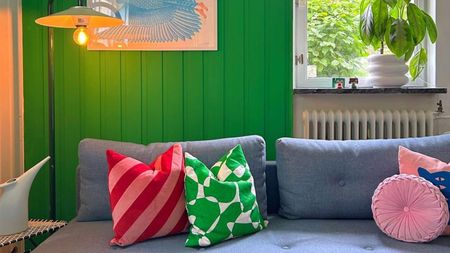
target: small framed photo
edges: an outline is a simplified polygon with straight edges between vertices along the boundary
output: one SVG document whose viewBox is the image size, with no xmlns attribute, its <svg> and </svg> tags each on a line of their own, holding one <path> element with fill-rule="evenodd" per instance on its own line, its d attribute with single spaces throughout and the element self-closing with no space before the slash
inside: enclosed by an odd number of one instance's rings
<svg viewBox="0 0 450 253">
<path fill-rule="evenodd" d="M 345 87 L 345 78 L 332 78 L 332 88 L 341 89 Z"/>
</svg>

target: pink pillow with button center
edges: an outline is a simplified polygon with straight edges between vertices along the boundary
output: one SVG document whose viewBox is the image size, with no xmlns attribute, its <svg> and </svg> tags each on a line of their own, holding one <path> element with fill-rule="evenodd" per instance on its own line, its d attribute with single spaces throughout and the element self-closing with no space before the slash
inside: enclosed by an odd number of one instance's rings
<svg viewBox="0 0 450 253">
<path fill-rule="evenodd" d="M 449 216 L 448 206 L 445 198 L 438 188 L 428 181 L 423 178 L 412 175 L 401 174 L 390 177 L 384 180 L 376 189 L 372 199 L 372 210 L 374 219 L 378 227 L 386 234 L 395 239 L 407 242 L 428 242 L 435 239 L 440 235 L 448 224 Z"/>
<path fill-rule="evenodd" d="M 446 185 L 450 185 L 450 178 L 447 176 L 450 175 L 450 164 L 443 162 L 438 159 L 416 152 L 410 150 L 404 147 L 400 146 L 399 149 L 398 159 L 399 163 L 399 172 L 402 174 L 407 174 L 411 175 L 420 176 L 426 179 L 435 185 L 438 186 L 448 201 L 450 194 L 450 189 Z M 450 235 L 450 224 L 443 233 L 443 235 Z"/>
</svg>

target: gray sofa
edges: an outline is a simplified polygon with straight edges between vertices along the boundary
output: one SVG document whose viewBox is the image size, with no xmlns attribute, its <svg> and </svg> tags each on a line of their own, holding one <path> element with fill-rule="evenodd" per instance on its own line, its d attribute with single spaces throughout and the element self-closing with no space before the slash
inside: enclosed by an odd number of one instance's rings
<svg viewBox="0 0 450 253">
<path fill-rule="evenodd" d="M 82 141 L 79 148 L 78 187 L 78 217 L 67 226 L 57 232 L 32 252 L 42 253 L 81 252 L 79 253 L 130 252 L 172 253 L 204 251 L 213 252 L 315 252 L 428 252 L 450 252 L 450 237 L 441 237 L 431 243 L 423 244 L 415 244 L 399 242 L 384 235 L 374 223 L 370 209 L 371 197 L 376 186 L 385 178 L 398 173 L 397 151 L 399 144 L 446 161 L 450 161 L 450 134 L 442 136 L 411 139 L 356 141 L 319 141 L 284 138 L 277 141 L 277 163 L 265 161 L 265 142 L 261 137 L 253 136 L 208 141 L 186 142 L 182 143 L 185 150 L 200 158 L 209 166 L 228 150 L 238 143 L 242 145 L 255 180 L 258 202 L 262 212 L 269 220 L 268 228 L 256 234 L 228 241 L 206 249 L 194 249 L 184 247 L 186 234 L 151 240 L 124 248 L 110 247 L 109 242 L 113 235 L 108 200 L 105 153 L 105 149 L 112 149 L 147 162 L 169 147 L 170 143 L 151 144 L 147 146 L 127 143 L 88 139 Z"/>
</svg>

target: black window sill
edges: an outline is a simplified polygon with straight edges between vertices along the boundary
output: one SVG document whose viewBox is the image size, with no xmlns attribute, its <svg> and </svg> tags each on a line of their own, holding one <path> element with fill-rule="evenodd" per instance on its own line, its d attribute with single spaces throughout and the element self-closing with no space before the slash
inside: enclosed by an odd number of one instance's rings
<svg viewBox="0 0 450 253">
<path fill-rule="evenodd" d="M 403 88 L 371 88 L 345 89 L 323 88 L 294 88 L 294 94 L 306 95 L 309 94 L 447 94 L 447 88 L 435 87 L 432 88 L 428 87 L 405 87 Z"/>
</svg>

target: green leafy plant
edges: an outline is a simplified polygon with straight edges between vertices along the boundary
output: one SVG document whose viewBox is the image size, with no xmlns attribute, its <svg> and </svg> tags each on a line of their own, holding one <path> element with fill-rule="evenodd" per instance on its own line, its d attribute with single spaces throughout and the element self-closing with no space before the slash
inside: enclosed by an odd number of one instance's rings
<svg viewBox="0 0 450 253">
<path fill-rule="evenodd" d="M 353 76 L 363 76 L 365 74 L 361 68 L 363 58 L 369 55 L 367 46 L 363 43 L 359 37 L 358 28 L 359 18 L 359 1 L 355 0 L 308 0 L 308 34 L 307 38 L 308 46 L 308 64 L 316 66 L 318 77 L 344 76 L 348 77 Z"/>
<path fill-rule="evenodd" d="M 415 80 L 423 70 L 427 62 L 427 53 L 425 48 L 423 47 L 422 43 L 427 33 L 432 43 L 436 42 L 438 34 L 435 22 L 427 13 L 409 0 L 362 0 L 360 4 L 360 19 L 359 26 L 360 36 L 363 42 L 367 45 L 371 45 L 375 50 L 379 49 L 381 54 L 384 54 L 384 45 L 386 44 L 390 51 L 395 54 L 398 58 L 404 58 L 406 62 L 411 59 L 409 66 L 409 70 L 411 77 Z"/>
</svg>

